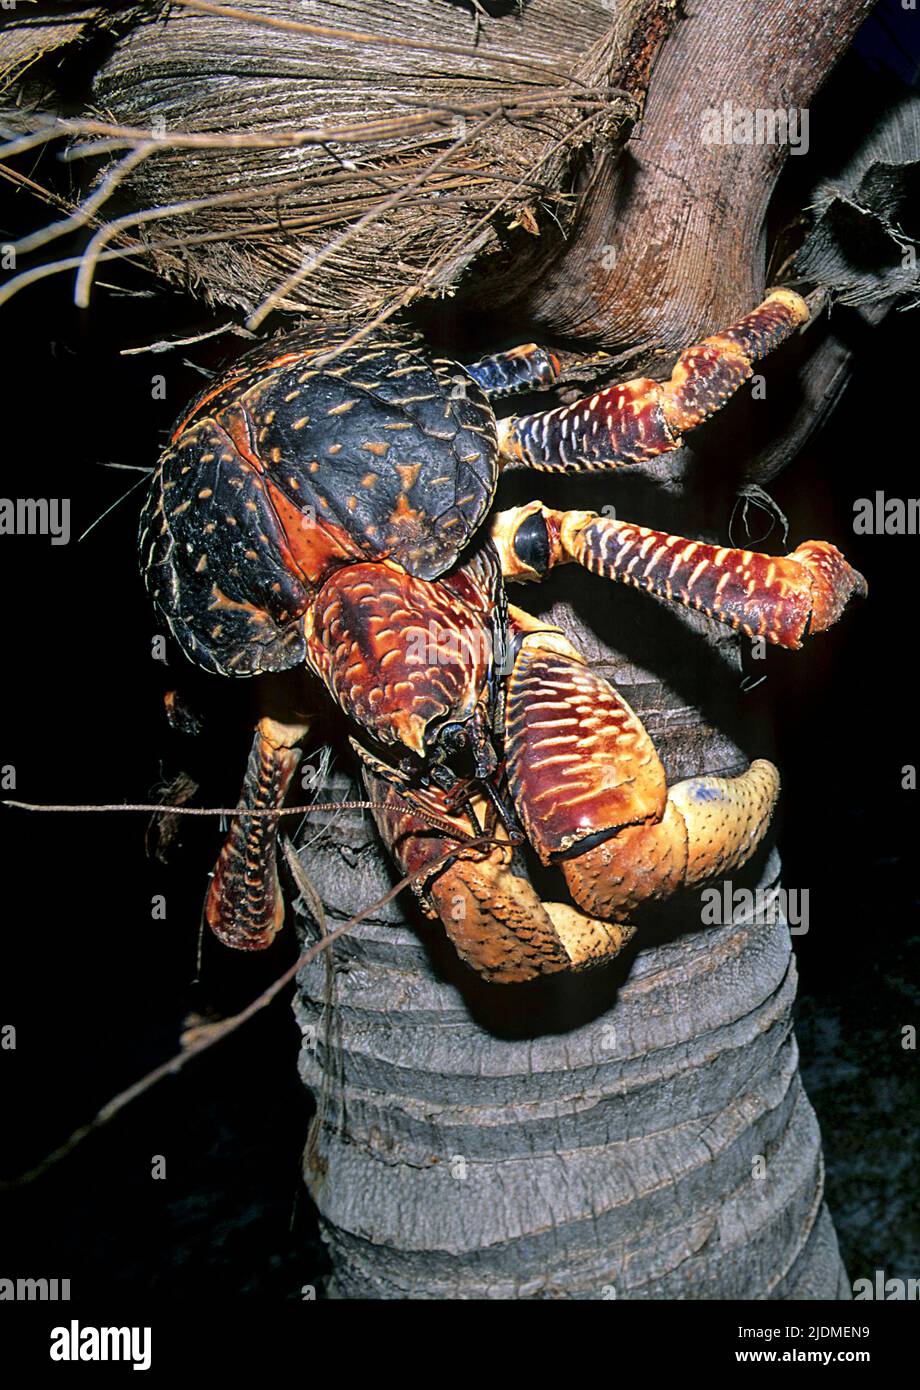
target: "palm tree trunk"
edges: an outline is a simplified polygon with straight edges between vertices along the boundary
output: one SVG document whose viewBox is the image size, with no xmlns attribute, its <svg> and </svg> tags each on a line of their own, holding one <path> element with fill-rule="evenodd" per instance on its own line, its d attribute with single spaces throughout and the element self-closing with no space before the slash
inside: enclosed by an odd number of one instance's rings
<svg viewBox="0 0 920 1390">
<path fill-rule="evenodd" d="M 600 973 L 515 989 L 484 986 L 454 960 L 436 929 L 421 927 L 402 899 L 336 945 L 332 990 L 320 961 L 302 971 L 298 1012 L 305 1031 L 301 1072 L 320 1103 L 304 1169 L 334 1266 L 331 1293 L 342 1297 L 839 1298 L 850 1294 L 824 1198 L 818 1123 L 800 1083 L 790 1013 L 797 982 L 788 929 L 781 915 L 703 927 L 699 900 L 688 896 L 641 933 L 619 961 Z M 679 79 L 708 63 L 713 97 L 772 91 L 769 64 L 781 65 L 790 102 L 805 107 L 868 6 L 841 2 L 825 9 L 815 46 L 802 46 L 795 9 L 775 0 L 744 21 L 734 0 L 714 0 L 695 9 L 668 40 L 652 79 L 645 125 L 628 175 L 601 156 L 589 178 L 581 215 L 551 275 L 529 277 L 513 300 L 524 313 L 559 330 L 631 348 L 634 365 L 647 366 L 653 344 L 673 352 L 757 300 L 767 277 L 763 214 L 783 159 L 764 149 L 705 151 L 688 138 L 674 142 L 671 116 L 697 120 L 703 86 Z M 553 582 L 551 615 L 644 717 L 671 780 L 705 771 L 734 772 L 754 754 L 770 756 L 767 710 L 741 718 L 738 647 L 704 620 L 666 612 L 637 595 L 601 596 L 584 575 Z M 616 499 L 617 513 L 690 535 L 725 534 L 727 483 L 706 501 L 699 480 L 706 452 L 692 448 L 668 463 L 665 493 L 644 482 L 566 481 L 558 497 L 543 478 L 539 490 L 552 504 L 600 507 Z M 378 898 L 393 881 L 372 834 L 358 818 L 341 821 L 304 859 L 334 924 Z M 779 412 L 795 437 L 758 441 L 758 477 L 769 478 L 801 443 L 817 412 Z M 724 254 L 712 258 L 705 239 L 685 235 L 687 199 L 694 208 L 717 201 Z M 774 849 L 748 868 L 748 888 L 777 888 L 780 862 Z M 823 346 L 813 340 L 798 385 L 821 377 Z M 612 277 L 597 272 L 610 241 L 625 249 Z M 733 471 L 721 436 L 720 474 Z M 630 262 L 629 246 L 648 250 Z"/>
<path fill-rule="evenodd" d="M 306 1155 L 305 1176 L 333 1262 L 333 1296 L 388 1298 L 835 1298 L 849 1295 L 823 1193 L 818 1124 L 801 1084 L 790 1014 L 797 984 L 789 933 L 782 914 L 703 928 L 698 897 L 684 900 L 609 968 L 588 976 L 554 977 L 535 987 L 487 986 L 454 959 L 435 926 L 419 929 L 403 898 L 335 944 L 331 994 L 323 957 L 302 971 L 297 1014 L 305 1032 L 300 1071 L 320 1106 Z M 602 664 L 644 715 L 671 777 L 738 768 L 738 752 L 726 738 L 654 678 L 608 656 Z M 329 927 L 383 895 L 393 880 L 369 823 L 353 812 L 307 851 L 303 862 L 327 905 Z M 763 855 L 744 881 L 768 890 L 779 882 L 776 850 Z"/>
</svg>

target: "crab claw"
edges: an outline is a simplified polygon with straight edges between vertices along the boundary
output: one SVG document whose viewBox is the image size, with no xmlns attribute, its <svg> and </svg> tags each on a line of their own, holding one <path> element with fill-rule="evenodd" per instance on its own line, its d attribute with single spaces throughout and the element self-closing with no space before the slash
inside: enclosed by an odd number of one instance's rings
<svg viewBox="0 0 920 1390">
<path fill-rule="evenodd" d="M 510 870 L 501 860 L 501 851 L 482 859 L 460 859 L 443 872 L 430 887 L 430 898 L 459 956 L 491 982 L 516 983 L 564 969 L 583 969 L 611 960 L 634 935 L 635 928 L 624 922 L 607 922 L 589 916 L 570 904 L 542 902 L 531 884 Z"/>
<path fill-rule="evenodd" d="M 702 774 L 669 787 L 666 807 L 659 821 L 628 827 L 582 853 L 564 861 L 562 867 L 572 895 L 586 912 L 611 917 L 626 915 L 646 901 L 668 897 L 679 889 L 696 887 L 739 868 L 751 858 L 766 834 L 779 793 L 779 774 L 771 762 L 759 759 L 742 775 L 730 778 Z"/>
<path fill-rule="evenodd" d="M 489 982 L 518 983 L 566 969 L 582 970 L 612 959 L 635 932 L 626 922 L 604 922 L 566 903 L 542 902 L 532 885 L 512 870 L 512 850 L 500 825 L 491 832 L 499 843 L 468 845 L 469 829 L 463 818 L 450 810 L 444 792 L 429 788 L 422 799 L 439 821 L 456 824 L 459 835 L 453 846 L 441 829 L 435 830 L 391 785 L 375 775 L 365 760 L 364 774 L 378 828 L 404 873 L 418 875 L 415 887 L 426 915 L 439 918 L 458 955 Z M 489 808 L 473 799 L 478 814 Z"/>
</svg>

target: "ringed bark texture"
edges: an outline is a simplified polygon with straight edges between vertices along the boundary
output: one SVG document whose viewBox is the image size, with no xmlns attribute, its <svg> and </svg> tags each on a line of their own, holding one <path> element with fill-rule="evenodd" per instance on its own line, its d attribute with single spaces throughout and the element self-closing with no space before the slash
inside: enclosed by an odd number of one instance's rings
<svg viewBox="0 0 920 1390">
<path fill-rule="evenodd" d="M 720 324 L 732 323 L 761 299 L 767 272 L 766 212 L 791 146 L 789 140 L 746 140 L 730 115 L 724 143 L 714 143 L 709 113 L 730 107 L 733 114 L 782 111 L 798 122 L 800 156 L 823 132 L 802 126 L 825 79 L 850 42 L 875 0 L 831 0 L 817 7 L 780 0 L 688 0 L 655 66 L 640 127 L 622 154 L 599 153 L 583 196 L 579 218 L 564 254 L 541 271 L 524 296 L 527 316 L 552 325 L 553 331 L 599 343 L 621 354 L 628 348 L 642 371 L 654 366 L 655 353 L 673 354 Z"/>
<path fill-rule="evenodd" d="M 688 895 L 644 924 L 621 958 L 604 970 L 517 987 L 488 986 L 457 961 L 437 924 L 425 924 L 403 897 L 335 944 L 331 986 L 322 957 L 301 972 L 297 1014 L 305 1032 L 300 1071 L 319 1104 L 303 1168 L 333 1263 L 332 1296 L 388 1298 L 565 1298 L 800 1299 L 848 1297 L 848 1287 L 824 1199 L 818 1124 L 800 1083 L 790 1016 L 797 978 L 784 919 L 702 926 L 699 896 Z M 737 771 L 744 761 L 716 715 L 702 719 L 695 703 L 609 650 L 562 602 L 547 611 L 555 621 L 569 613 L 568 630 L 643 717 L 673 781 L 689 773 Z M 313 842 L 302 859 L 334 925 L 385 893 L 393 878 L 372 830 L 356 813 Z M 683 640 L 698 642 L 704 682 L 737 683 L 737 653 L 731 637 L 716 650 L 699 641 L 708 621 L 682 613 Z M 776 888 L 780 861 L 767 850 L 733 886 Z"/>
</svg>

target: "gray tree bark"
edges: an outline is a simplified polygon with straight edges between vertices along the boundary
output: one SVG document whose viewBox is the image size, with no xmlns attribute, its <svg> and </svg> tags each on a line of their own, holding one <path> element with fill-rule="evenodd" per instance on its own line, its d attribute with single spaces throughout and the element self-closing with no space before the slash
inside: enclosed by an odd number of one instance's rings
<svg viewBox="0 0 920 1390">
<path fill-rule="evenodd" d="M 557 1298 L 806 1299 L 850 1296 L 825 1203 L 818 1123 L 801 1085 L 790 1015 L 797 979 L 783 913 L 704 928 L 695 894 L 646 925 L 621 959 L 602 971 L 517 988 L 486 985 L 458 962 L 437 930 L 400 898 L 334 945 L 331 978 L 322 957 L 301 972 L 297 1014 L 305 1033 L 300 1069 L 319 1106 L 303 1169 L 333 1264 L 332 1296 L 388 1298 Z M 673 779 L 694 772 L 736 770 L 742 760 L 734 743 L 655 677 L 613 657 L 581 628 L 590 655 L 643 715 Z M 329 928 L 383 895 L 394 877 L 368 822 L 351 812 L 305 850 L 302 862 L 327 904 Z M 776 890 L 780 860 L 772 849 L 732 885 Z M 740 673 L 709 655 L 708 673 L 736 685 Z"/>
</svg>

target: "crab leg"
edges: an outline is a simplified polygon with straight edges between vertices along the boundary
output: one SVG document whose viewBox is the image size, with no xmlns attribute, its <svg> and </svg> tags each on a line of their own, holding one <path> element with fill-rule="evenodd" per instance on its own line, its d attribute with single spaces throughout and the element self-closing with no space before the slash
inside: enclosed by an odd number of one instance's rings
<svg viewBox="0 0 920 1390">
<path fill-rule="evenodd" d="M 516 983 L 565 969 L 583 969 L 613 958 L 635 932 L 626 922 L 612 923 L 598 920 L 565 903 L 542 902 L 529 882 L 513 871 L 511 846 L 501 843 L 491 847 L 464 847 L 472 827 L 451 810 L 443 793 L 427 788 L 422 799 L 439 820 L 453 822 L 459 831 L 453 855 L 449 836 L 415 812 L 395 787 L 373 773 L 365 763 L 364 776 L 379 831 L 404 874 L 419 874 L 415 889 L 427 916 L 440 919 L 459 956 L 488 980 L 501 983 Z M 507 839 L 499 826 L 489 832 L 499 840 Z M 487 811 L 484 803 L 476 802 L 477 813 Z"/>
<path fill-rule="evenodd" d="M 784 558 L 745 550 L 716 546 L 660 532 L 586 511 L 557 511 L 537 502 L 497 515 L 492 532 L 506 579 L 537 580 L 554 565 L 575 562 L 607 578 L 626 583 L 705 613 L 753 638 L 761 637 L 774 644 L 797 650 L 808 633 L 826 630 L 837 621 L 852 594 L 866 595 L 866 582 L 835 547 L 824 541 L 806 541 Z"/>
<path fill-rule="evenodd" d="M 720 876 L 746 863 L 767 831 L 779 790 L 779 776 L 773 764 L 757 759 L 743 775 L 732 778 L 697 776 L 666 788 L 664 771 L 651 740 L 639 719 L 616 689 L 586 666 L 583 659 L 558 631 L 543 628 L 526 615 L 512 609 L 512 622 L 523 637 L 508 686 L 505 747 L 509 788 L 528 837 L 545 864 L 559 863 L 575 900 L 586 913 L 599 918 L 621 918 L 641 903 Z"/>
<path fill-rule="evenodd" d="M 269 946 L 283 923 L 284 905 L 277 872 L 276 855 L 278 820 L 271 816 L 235 817 L 216 864 L 204 907 L 208 924 L 224 945 L 244 950 L 258 950 Z M 238 808 L 246 811 L 280 809 L 301 756 L 296 746 L 305 735 L 309 726 L 283 724 L 265 717 L 256 726 Z"/>
<path fill-rule="evenodd" d="M 546 349 L 531 343 L 485 357 L 465 366 L 465 370 L 491 399 L 495 399 L 526 391 L 541 391 L 550 389 L 556 382 L 559 375 L 560 365 L 558 358 Z"/>
<path fill-rule="evenodd" d="M 730 328 L 685 350 L 678 359 L 669 381 L 662 383 L 644 377 L 616 384 L 567 406 L 505 420 L 499 423 L 499 444 L 504 468 L 524 467 L 559 472 L 606 470 L 644 461 L 681 447 L 684 434 L 717 411 L 752 373 L 752 362 L 772 351 L 811 316 L 806 301 L 790 290 L 776 289 L 752 312 Z"/>
</svg>

